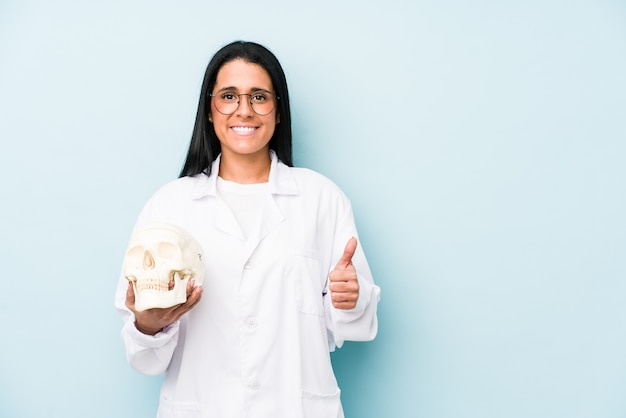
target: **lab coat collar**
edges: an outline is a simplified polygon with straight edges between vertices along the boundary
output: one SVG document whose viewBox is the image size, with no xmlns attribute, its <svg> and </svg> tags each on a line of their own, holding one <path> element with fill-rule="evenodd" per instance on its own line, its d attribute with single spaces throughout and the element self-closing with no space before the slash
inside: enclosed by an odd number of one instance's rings
<svg viewBox="0 0 626 418">
<path fill-rule="evenodd" d="M 270 155 L 271 161 L 270 172 L 268 182 L 270 193 L 274 195 L 299 195 L 298 186 L 293 174 L 288 166 L 278 160 L 278 158 L 273 150 L 270 150 Z M 217 180 L 221 153 L 212 164 L 210 177 L 203 174 L 196 175 L 196 184 L 192 196 L 193 199 L 199 199 L 206 196 L 217 196 Z"/>
</svg>

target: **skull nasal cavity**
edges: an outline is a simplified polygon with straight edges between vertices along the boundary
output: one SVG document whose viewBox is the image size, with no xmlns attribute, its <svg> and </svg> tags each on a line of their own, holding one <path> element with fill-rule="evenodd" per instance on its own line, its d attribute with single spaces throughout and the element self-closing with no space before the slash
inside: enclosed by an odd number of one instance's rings
<svg viewBox="0 0 626 418">
<path fill-rule="evenodd" d="M 148 268 L 152 269 L 156 266 L 155 265 L 154 259 L 150 251 L 146 250 L 144 254 L 144 260 L 143 265 L 144 263 L 144 268 Z"/>
</svg>

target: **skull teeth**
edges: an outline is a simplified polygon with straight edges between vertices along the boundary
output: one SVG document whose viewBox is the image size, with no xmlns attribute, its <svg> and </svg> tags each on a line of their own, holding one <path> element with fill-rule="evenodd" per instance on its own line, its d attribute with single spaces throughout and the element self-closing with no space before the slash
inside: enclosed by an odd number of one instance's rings
<svg viewBox="0 0 626 418">
<path fill-rule="evenodd" d="M 157 279 L 145 279 L 147 280 L 137 281 L 136 286 L 136 290 L 139 292 L 150 290 L 167 292 L 173 290 L 175 283 L 173 279 L 168 282 L 163 282 Z"/>
</svg>

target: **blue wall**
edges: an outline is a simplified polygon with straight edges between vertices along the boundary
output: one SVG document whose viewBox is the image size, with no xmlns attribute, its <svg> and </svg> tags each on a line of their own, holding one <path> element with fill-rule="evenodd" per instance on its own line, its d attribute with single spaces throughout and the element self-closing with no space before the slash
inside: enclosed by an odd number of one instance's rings
<svg viewBox="0 0 626 418">
<path fill-rule="evenodd" d="M 108 2 L 5 0 L 0 4 L 0 257 L 3 267 L 0 297 L 0 417 L 153 418 L 160 379 L 142 376 L 127 367 L 119 334 L 121 323 L 113 307 L 113 294 L 127 240 L 138 210 L 157 187 L 178 175 L 189 140 L 203 71 L 214 50 L 238 37 L 264 43 L 276 53 L 286 69 L 293 99 L 296 164 L 318 170 L 335 180 L 353 200 L 362 241 L 382 293 L 379 339 L 367 344 L 349 344 L 333 355 L 348 417 L 489 418 L 620 418 L 626 415 L 626 6 L 620 0 L 440 1 L 320 1 L 301 6 L 286 0 L 223 2 L 145 0 Z"/>
</svg>

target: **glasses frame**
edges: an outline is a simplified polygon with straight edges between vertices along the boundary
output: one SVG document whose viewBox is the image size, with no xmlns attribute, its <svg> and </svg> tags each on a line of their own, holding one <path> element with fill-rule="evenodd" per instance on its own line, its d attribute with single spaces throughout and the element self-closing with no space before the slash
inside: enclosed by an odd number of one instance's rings
<svg viewBox="0 0 626 418">
<path fill-rule="evenodd" d="M 216 103 L 215 109 L 221 114 L 228 116 L 234 114 L 238 109 L 241 103 L 241 96 L 249 96 L 248 102 L 252 111 L 256 114 L 260 116 L 265 116 L 271 113 L 277 108 L 278 101 L 280 97 L 274 93 L 266 90 L 258 90 L 251 93 L 245 93 L 223 92 L 237 96 L 237 105 L 231 113 L 225 113 L 220 110 Z M 259 93 L 262 93 L 271 95 L 275 98 L 274 107 L 268 112 L 263 114 L 259 113 L 255 110 L 254 105 L 252 101 L 252 96 Z M 218 97 L 220 93 L 216 94 L 209 93 L 209 97 Z"/>
</svg>

